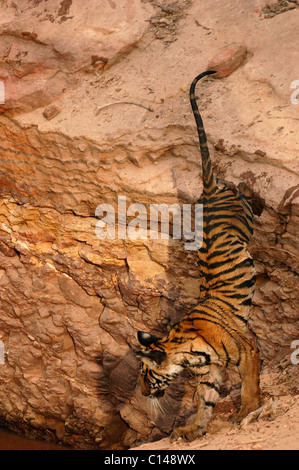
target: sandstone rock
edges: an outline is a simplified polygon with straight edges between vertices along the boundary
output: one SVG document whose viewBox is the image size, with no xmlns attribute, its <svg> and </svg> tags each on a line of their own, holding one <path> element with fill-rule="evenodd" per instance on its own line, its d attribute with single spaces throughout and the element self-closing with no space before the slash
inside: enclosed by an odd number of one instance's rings
<svg viewBox="0 0 299 470">
<path fill-rule="evenodd" d="M 215 70 L 219 73 L 213 75 L 214 78 L 222 78 L 228 76 L 235 70 L 240 66 L 245 59 L 247 54 L 247 49 L 245 45 L 240 45 L 234 44 L 224 48 L 213 57 L 209 62 L 207 68 L 209 70 Z"/>
<path fill-rule="evenodd" d="M 0 24 L 1 45 L 0 50 L 1 65 L 0 70 L 0 79 L 4 82 L 6 95 L 4 110 L 14 114 L 28 112 L 51 103 L 67 89 L 76 83 L 75 74 L 81 71 L 92 73 L 102 70 L 107 63 L 112 64 L 122 56 L 130 52 L 140 40 L 146 27 L 144 20 L 152 9 L 136 0 L 115 2 L 103 2 L 100 16 L 98 2 L 94 0 L 87 5 L 84 1 L 78 2 L 55 0 L 44 10 L 39 3 L 33 4 L 28 8 L 25 0 L 21 0 L 16 9 L 13 4 L 5 6 L 5 14 Z"/>
<path fill-rule="evenodd" d="M 250 413 L 247 417 L 242 420 L 241 424 L 241 428 L 247 427 L 248 425 L 256 420 L 274 420 L 278 416 L 285 413 L 287 411 L 287 407 L 279 400 L 275 400 L 267 403 L 262 406 L 258 409 Z"/>
<path fill-rule="evenodd" d="M 57 107 L 52 105 L 52 106 L 47 107 L 43 112 L 43 116 L 48 120 L 52 119 L 60 113 L 60 109 Z"/>
</svg>

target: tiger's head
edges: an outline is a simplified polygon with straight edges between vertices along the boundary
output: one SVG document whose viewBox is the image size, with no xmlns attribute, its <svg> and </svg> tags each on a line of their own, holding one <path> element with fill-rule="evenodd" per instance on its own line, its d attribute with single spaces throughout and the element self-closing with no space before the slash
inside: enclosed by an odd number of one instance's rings
<svg viewBox="0 0 299 470">
<path fill-rule="evenodd" d="M 141 359 L 140 380 L 142 394 L 151 398 L 158 398 L 164 395 L 165 390 L 169 385 L 172 380 L 176 378 L 182 367 L 178 364 L 173 363 L 166 351 L 162 341 L 154 335 L 140 331 L 138 333 L 138 340 L 142 348 L 137 354 Z"/>
</svg>

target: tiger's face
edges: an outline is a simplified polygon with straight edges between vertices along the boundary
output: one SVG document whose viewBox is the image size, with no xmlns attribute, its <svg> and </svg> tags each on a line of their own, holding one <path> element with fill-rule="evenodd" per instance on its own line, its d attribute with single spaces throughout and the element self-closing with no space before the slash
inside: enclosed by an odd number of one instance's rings
<svg viewBox="0 0 299 470">
<path fill-rule="evenodd" d="M 181 369 L 180 365 L 172 364 L 167 354 L 163 349 L 163 347 L 158 338 L 151 334 L 139 331 L 138 334 L 138 338 L 139 342 L 143 347 L 141 351 L 137 352 L 137 355 L 141 358 L 140 381 L 142 394 L 151 398 L 159 398 L 163 396 L 165 391 L 173 379 L 176 378 Z"/>
</svg>

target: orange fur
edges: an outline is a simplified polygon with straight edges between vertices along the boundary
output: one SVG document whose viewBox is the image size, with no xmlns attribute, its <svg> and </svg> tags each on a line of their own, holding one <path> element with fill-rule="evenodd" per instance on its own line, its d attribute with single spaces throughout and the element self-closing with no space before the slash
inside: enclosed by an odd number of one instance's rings
<svg viewBox="0 0 299 470">
<path fill-rule="evenodd" d="M 259 353 L 253 337 L 247 326 L 255 282 L 255 271 L 247 246 L 253 230 L 253 216 L 251 194 L 247 191 L 240 192 L 231 184 L 218 188 L 212 169 L 205 132 L 195 99 L 195 86 L 198 80 L 211 72 L 205 72 L 194 79 L 190 89 L 190 100 L 197 125 L 202 161 L 203 192 L 199 202 L 203 204 L 203 244 L 198 253 L 198 262 L 202 272 L 201 287 L 201 295 L 198 305 L 170 330 L 166 337 L 159 339 L 147 333 L 139 332 L 138 337 L 143 349 L 137 354 L 142 358 L 141 379 L 142 394 L 157 398 L 162 395 L 172 380 L 187 366 L 198 379 L 198 410 L 194 421 L 191 425 L 174 429 L 173 436 L 191 440 L 205 433 L 220 391 L 222 369 L 231 366 L 237 366 L 242 379 L 241 400 L 241 408 L 236 419 L 241 420 L 249 413 L 260 406 L 259 376 Z"/>
</svg>

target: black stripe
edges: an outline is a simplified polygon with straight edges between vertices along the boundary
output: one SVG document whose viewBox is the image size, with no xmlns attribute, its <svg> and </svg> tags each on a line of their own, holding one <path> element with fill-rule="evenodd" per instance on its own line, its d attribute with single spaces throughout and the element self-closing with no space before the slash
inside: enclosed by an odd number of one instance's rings
<svg viewBox="0 0 299 470">
<path fill-rule="evenodd" d="M 215 325 L 222 326 L 222 323 L 220 322 L 211 320 L 207 318 L 201 317 L 195 317 L 191 318 L 187 317 L 189 318 L 183 319 L 184 323 L 186 321 L 190 322 L 199 321 L 204 321 L 215 324 Z M 188 329 L 189 331 L 189 328 Z"/>
<path fill-rule="evenodd" d="M 223 255 L 228 253 L 230 251 L 227 249 L 225 250 L 216 250 L 212 252 L 212 253 L 207 256 L 207 260 L 208 258 L 209 260 L 215 257 Z M 243 250 L 243 247 L 242 248 Z"/>
<path fill-rule="evenodd" d="M 206 352 L 190 350 L 187 354 L 189 354 L 193 356 L 200 356 L 205 358 L 206 360 L 205 364 L 202 365 L 209 365 L 211 363 L 211 359 L 209 354 L 205 353 Z"/>
<path fill-rule="evenodd" d="M 222 267 L 227 264 L 232 264 L 230 263 L 234 260 L 230 259 L 226 259 L 212 263 L 209 263 L 203 262 L 203 266 L 205 266 L 211 270 L 213 270 Z M 212 273 L 210 274 L 211 278 L 216 274 Z M 236 256 L 235 260 L 239 259 Z M 218 273 L 221 274 L 223 273 Z"/>
<path fill-rule="evenodd" d="M 199 336 L 203 339 L 206 344 L 212 349 L 213 349 L 213 350 L 218 357 L 220 358 L 220 356 L 216 349 L 209 343 L 203 335 L 197 335 Z"/>
<path fill-rule="evenodd" d="M 253 262 L 251 258 L 246 258 L 248 259 L 243 260 L 230 268 L 218 274 L 223 276 L 223 275 L 231 273 L 240 269 L 241 268 L 247 268 L 253 266 Z M 207 275 L 207 279 L 210 280 L 214 279 L 215 273 L 211 273 Z"/>
<path fill-rule="evenodd" d="M 220 393 L 220 389 L 212 382 L 208 382 L 204 381 L 199 383 L 201 384 L 199 385 L 205 385 L 210 388 L 214 389 L 219 395 Z"/>
<path fill-rule="evenodd" d="M 242 283 L 235 286 L 235 288 L 249 288 L 253 287 L 256 281 L 256 276 L 254 275 L 251 279 L 247 280 Z"/>
<path fill-rule="evenodd" d="M 217 246 L 218 249 L 225 247 L 229 248 L 235 246 L 235 245 L 239 245 L 240 241 L 238 240 L 234 240 L 236 241 L 226 241 L 222 243 Z"/>
<path fill-rule="evenodd" d="M 226 362 L 225 367 L 227 368 L 231 360 L 228 352 L 226 348 L 224 343 L 222 341 L 222 345 L 226 355 Z"/>
<path fill-rule="evenodd" d="M 231 299 L 244 299 L 248 297 L 248 294 L 240 294 L 237 292 L 235 292 L 235 288 L 232 290 L 220 290 L 218 291 L 224 294 Z"/>
<path fill-rule="evenodd" d="M 252 300 L 253 299 L 249 298 L 245 300 L 241 303 L 241 304 L 245 306 L 251 306 L 252 302 Z"/>
<path fill-rule="evenodd" d="M 238 247 L 231 251 L 230 250 L 230 255 L 234 255 L 239 253 L 244 250 L 244 245 L 243 247 L 242 245 Z"/>
<path fill-rule="evenodd" d="M 205 397 L 201 397 L 203 400 L 206 406 L 211 406 L 213 408 L 215 407 L 216 403 L 209 401 L 207 401 L 203 398 Z"/>
<path fill-rule="evenodd" d="M 217 319 L 219 315 L 216 316 L 207 311 L 202 309 L 194 308 L 187 317 L 182 320 L 194 321 L 192 320 L 194 319 L 189 317 L 194 313 L 198 313 L 202 315 L 207 315 L 208 317 L 215 318 Z M 218 310 L 210 306 L 211 305 L 207 306 L 203 305 L 210 310 L 212 310 L 218 314 Z M 200 318 L 198 317 L 193 317 L 196 318 Z"/>
<path fill-rule="evenodd" d="M 224 214 L 222 210 L 220 213 L 211 214 L 203 212 L 203 222 L 207 224 L 209 226 L 215 226 L 215 227 L 220 225 L 233 226 L 238 222 L 239 222 L 245 226 L 247 225 L 245 221 L 243 220 L 243 216 L 238 214 L 231 213 L 225 214 Z"/>
<path fill-rule="evenodd" d="M 222 299 L 224 298 L 218 299 L 214 295 L 213 300 L 217 300 L 226 305 L 232 312 L 233 313 L 237 311 L 239 310 L 231 303 L 226 300 Z M 218 308 L 221 308 L 221 306 L 218 306 Z"/>
<path fill-rule="evenodd" d="M 226 279 L 224 282 L 231 283 L 233 281 L 235 281 L 241 279 L 246 273 L 244 272 L 242 272 L 232 277 Z"/>
<path fill-rule="evenodd" d="M 193 321 L 206 321 L 206 322 L 214 324 L 221 327 L 237 344 L 239 344 L 239 340 L 237 339 L 233 333 L 232 329 L 229 324 L 225 323 L 224 322 L 220 320 L 219 322 L 210 320 L 211 319 L 201 317 L 197 317 L 193 319 L 184 319 L 183 321 L 189 320 Z"/>
<path fill-rule="evenodd" d="M 204 299 L 204 302 L 207 300 L 209 300 L 209 304 L 207 305 L 206 306 L 203 302 L 203 306 L 210 311 L 217 313 L 214 315 L 210 313 L 203 309 L 199 310 L 200 309 L 193 309 L 191 313 L 195 312 L 198 313 L 209 316 L 209 317 L 218 319 L 220 317 L 222 320 L 223 316 L 223 312 L 220 306 L 216 304 L 213 301 L 211 305 L 210 298 L 211 300 L 210 296 L 208 299 Z M 215 299 L 214 296 L 213 299 Z M 221 299 L 216 299 L 219 300 Z M 218 310 L 220 309 L 221 311 Z"/>
<path fill-rule="evenodd" d="M 240 315 L 239 315 L 235 313 L 233 314 L 246 325 L 247 325 L 248 321 L 248 320 Z"/>
<path fill-rule="evenodd" d="M 227 221 L 223 221 L 218 219 L 214 223 L 210 223 L 204 228 L 204 232 L 206 236 L 208 236 L 212 230 L 219 229 L 224 225 L 226 226 L 225 228 L 227 229 Z M 241 240 L 244 241 L 248 242 L 249 240 L 249 235 L 245 233 L 246 232 L 233 223 L 229 226 L 236 232 L 239 234 Z M 219 237 L 223 235 L 223 234 L 220 229 L 216 237 Z M 247 224 L 243 224 L 245 227 L 245 229 L 249 229 L 248 228 Z M 232 218 L 234 217 L 227 217 L 227 219 Z"/>
</svg>

